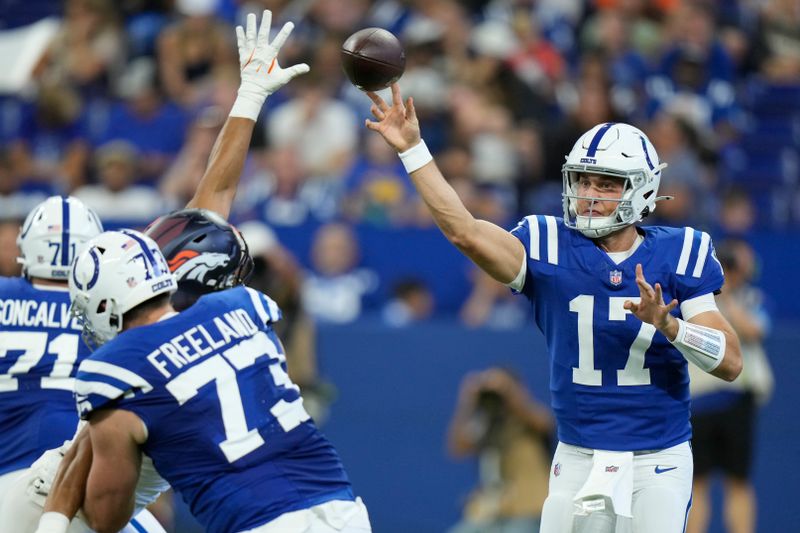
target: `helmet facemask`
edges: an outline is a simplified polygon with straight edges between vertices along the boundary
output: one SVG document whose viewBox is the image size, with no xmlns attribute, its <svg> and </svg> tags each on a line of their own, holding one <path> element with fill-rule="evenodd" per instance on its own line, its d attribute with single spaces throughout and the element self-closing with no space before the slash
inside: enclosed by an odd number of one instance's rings
<svg viewBox="0 0 800 533">
<path fill-rule="evenodd" d="M 623 122 L 599 124 L 585 133 L 578 139 L 567 157 L 562 169 L 564 222 L 567 227 L 579 231 L 588 238 L 600 238 L 640 221 L 654 211 L 658 200 L 664 199 L 657 196 L 662 171 L 667 165 L 659 162 L 655 149 L 642 131 Z M 617 198 L 606 198 L 598 196 L 586 196 L 578 194 L 578 185 L 581 174 L 613 177 L 623 181 L 622 194 Z M 590 213 L 601 202 L 616 202 L 617 206 L 609 215 L 600 217 L 580 214 L 578 210 L 578 201 L 588 201 Z"/>
<path fill-rule="evenodd" d="M 573 169 L 566 164 L 562 172 L 564 190 L 563 196 L 564 218 L 565 224 L 572 229 L 576 229 L 589 238 L 598 238 L 603 237 L 638 221 L 645 217 L 651 211 L 648 205 L 641 213 L 636 213 L 633 199 L 637 193 L 642 192 L 641 196 L 647 201 L 656 191 L 641 191 L 647 184 L 647 179 L 643 172 L 620 173 L 610 169 L 588 168 Z M 582 174 L 602 175 L 624 180 L 622 192 L 619 198 L 613 198 L 594 196 L 584 196 L 577 193 L 577 186 Z M 606 216 L 594 216 L 590 213 L 595 210 L 595 203 L 617 202 L 617 206 L 611 214 Z M 589 201 L 589 215 L 585 216 L 578 213 L 577 205 L 579 200 Z"/>
</svg>

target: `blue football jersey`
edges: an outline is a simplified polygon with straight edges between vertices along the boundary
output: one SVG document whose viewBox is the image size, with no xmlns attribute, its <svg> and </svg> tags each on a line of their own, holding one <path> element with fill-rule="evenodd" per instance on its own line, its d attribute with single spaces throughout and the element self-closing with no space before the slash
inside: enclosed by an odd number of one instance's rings
<svg viewBox="0 0 800 533">
<path fill-rule="evenodd" d="M 70 315 L 69 295 L 65 287 L 34 288 L 28 280 L 21 278 L 0 278 L 0 474 L 27 468 L 46 450 L 57 447 L 74 435 L 78 422 L 74 407 L 73 392 L 74 377 L 79 363 L 90 353 L 80 338 L 81 327 Z"/>
<path fill-rule="evenodd" d="M 646 280 L 652 285 L 661 283 L 665 303 L 676 297 L 679 303 L 695 297 L 719 291 L 723 283 L 722 269 L 715 256 L 709 235 L 691 228 L 641 227 L 645 239 L 631 256 L 618 265 L 590 239 L 566 227 L 559 217 L 531 215 L 525 218 L 512 232 L 524 245 L 527 255 L 527 274 L 522 291 L 532 304 L 536 322 L 546 339 L 550 358 L 550 382 L 552 405 L 557 420 L 559 441 L 588 448 L 623 451 L 664 449 L 691 438 L 689 384 L 687 360 L 654 326 L 642 322 L 622 307 L 626 300 L 638 301 L 640 293 L 635 281 L 635 265 L 641 262 Z M 679 307 L 672 312 L 675 317 L 681 317 Z"/>
<path fill-rule="evenodd" d="M 149 435 L 142 451 L 151 458 L 158 472 L 180 493 L 195 517 L 211 532 L 237 532 L 257 527 L 284 513 L 313 506 L 331 500 L 354 500 L 350 484 L 336 451 L 315 426 L 304 409 L 298 387 L 289 380 L 282 346 L 271 326 L 281 315 L 275 302 L 251 288 L 239 287 L 202 296 L 194 305 L 179 314 L 153 324 L 128 330 L 93 353 L 79 368 L 76 384 L 76 399 L 81 417 L 88 418 L 94 410 L 108 407 L 129 410 L 142 419 Z"/>
</svg>

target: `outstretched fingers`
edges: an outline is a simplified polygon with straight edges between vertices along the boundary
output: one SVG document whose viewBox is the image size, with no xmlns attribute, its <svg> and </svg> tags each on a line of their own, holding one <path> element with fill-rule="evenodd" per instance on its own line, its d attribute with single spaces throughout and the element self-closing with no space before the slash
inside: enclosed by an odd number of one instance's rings
<svg viewBox="0 0 800 533">
<path fill-rule="evenodd" d="M 257 31 L 257 22 L 255 13 L 249 13 L 246 18 L 246 39 L 248 46 L 253 47 L 255 46 Z"/>
<path fill-rule="evenodd" d="M 400 109 L 404 109 L 402 98 L 400 92 L 399 86 L 396 82 L 391 85 L 391 91 L 392 95 L 393 105 Z"/>
<path fill-rule="evenodd" d="M 416 121 L 416 114 L 414 105 L 413 98 L 409 96 L 406 100 L 405 111 L 405 118 L 410 121 Z"/>
<path fill-rule="evenodd" d="M 378 106 L 374 104 L 372 104 L 370 110 L 374 117 L 376 118 L 380 121 L 384 120 L 385 116 L 386 116 L 384 112 L 378 108 Z"/>
<path fill-rule="evenodd" d="M 293 22 L 286 22 L 280 31 L 271 44 L 272 47 L 276 50 L 280 50 L 286 41 L 293 30 L 294 26 Z"/>
<path fill-rule="evenodd" d="M 258 43 L 267 43 L 271 26 L 272 14 L 270 10 L 264 10 L 262 16 L 261 24 L 258 31 Z"/>
<path fill-rule="evenodd" d="M 366 93 L 378 109 L 385 113 L 388 112 L 389 108 L 388 104 L 375 92 L 369 91 Z"/>
</svg>

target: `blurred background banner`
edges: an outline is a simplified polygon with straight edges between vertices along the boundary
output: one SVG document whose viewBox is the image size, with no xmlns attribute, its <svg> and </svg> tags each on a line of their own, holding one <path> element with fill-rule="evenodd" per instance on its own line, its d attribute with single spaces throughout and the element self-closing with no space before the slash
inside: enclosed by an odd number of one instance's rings
<svg viewBox="0 0 800 533">
<path fill-rule="evenodd" d="M 0 93 L 16 93 L 30 85 L 34 68 L 41 59 L 59 28 L 60 20 L 53 18 L 46 18 L 27 26 L 11 29 L 0 30 Z"/>
</svg>

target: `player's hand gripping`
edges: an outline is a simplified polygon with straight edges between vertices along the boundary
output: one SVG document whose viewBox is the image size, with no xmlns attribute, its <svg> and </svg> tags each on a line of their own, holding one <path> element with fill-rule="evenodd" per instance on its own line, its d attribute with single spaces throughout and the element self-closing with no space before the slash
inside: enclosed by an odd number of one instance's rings
<svg viewBox="0 0 800 533">
<path fill-rule="evenodd" d="M 678 300 L 674 299 L 668 304 L 664 304 L 661 285 L 657 282 L 653 288 L 644 277 L 641 263 L 636 265 L 636 282 L 640 291 L 640 300 L 637 304 L 629 300 L 625 301 L 623 305 L 625 309 L 629 310 L 638 318 L 643 322 L 651 324 L 660 331 L 665 332 L 676 321 L 669 314 L 678 304 Z M 674 334 L 670 337 L 674 338 Z"/>
<path fill-rule="evenodd" d="M 366 92 L 372 101 L 371 112 L 378 121 L 377 122 L 366 119 L 365 124 L 367 128 L 377 132 L 383 136 L 387 143 L 399 153 L 404 152 L 420 143 L 420 130 L 412 98 L 408 98 L 404 104 L 400 94 L 399 86 L 395 83 L 391 85 L 392 99 L 392 106 L 388 105 L 380 96 L 373 92 Z"/>
<path fill-rule="evenodd" d="M 278 63 L 277 56 L 281 48 L 294 28 L 294 23 L 286 22 L 271 44 L 269 38 L 272 15 L 270 10 L 264 10 L 260 26 L 257 31 L 256 14 L 247 14 L 246 30 L 240 26 L 236 26 L 236 31 L 241 71 L 241 83 L 231 116 L 237 116 L 256 120 L 265 99 L 295 77 L 311 70 L 307 64 L 301 63 L 284 69 Z"/>
</svg>

